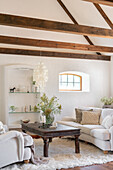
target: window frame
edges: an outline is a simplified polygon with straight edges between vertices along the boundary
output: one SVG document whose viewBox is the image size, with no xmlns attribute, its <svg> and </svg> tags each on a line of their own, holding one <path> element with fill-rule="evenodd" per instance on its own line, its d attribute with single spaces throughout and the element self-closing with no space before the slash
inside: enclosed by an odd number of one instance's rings
<svg viewBox="0 0 113 170">
<path fill-rule="evenodd" d="M 82 76 L 78 75 L 79 74 L 69 73 L 60 73 L 59 76 L 62 75 L 71 75 L 76 76 L 80 78 L 80 90 L 68 89 L 60 89 L 58 90 L 63 92 L 64 90 L 64 92 L 67 91 L 82 91 Z M 59 79 L 59 83 L 60 85 L 60 81 Z M 67 83 L 68 83 L 68 82 L 67 81 Z"/>
</svg>

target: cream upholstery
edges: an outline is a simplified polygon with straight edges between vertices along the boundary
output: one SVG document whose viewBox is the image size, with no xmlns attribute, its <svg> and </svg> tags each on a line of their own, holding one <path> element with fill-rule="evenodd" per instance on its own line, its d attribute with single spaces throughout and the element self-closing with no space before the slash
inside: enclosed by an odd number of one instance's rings
<svg viewBox="0 0 113 170">
<path fill-rule="evenodd" d="M 24 147 L 28 147 L 33 145 L 33 140 L 31 136 L 24 133 L 23 137 L 24 135 Z"/>
<path fill-rule="evenodd" d="M 108 128 L 112 127 L 112 121 L 113 119 L 111 115 L 107 115 L 109 116 L 106 116 L 103 120 L 101 124 L 103 126 L 107 129 L 110 129 Z"/>
<path fill-rule="evenodd" d="M 80 130 L 81 128 L 81 134 L 82 132 L 90 135 L 92 129 L 104 129 L 104 127 L 100 125 L 85 125 L 81 126 Z"/>
<path fill-rule="evenodd" d="M 57 122 L 57 123 L 66 125 L 74 127 L 77 127 L 81 129 L 81 132 L 80 139 L 91 143 L 103 150 L 106 151 L 113 151 L 113 124 L 112 127 L 110 129 L 106 129 L 104 126 L 100 125 L 82 125 L 78 123 L 75 123 L 75 121 L 71 121 L 69 120 L 73 120 L 72 118 L 68 119 L 69 121 L 68 121 L 64 119 L 65 121 L 62 120 Z M 100 118 L 102 122 L 104 118 L 109 115 L 113 116 L 113 109 L 108 109 L 108 108 L 106 109 L 101 109 L 101 115 Z M 94 108 L 94 111 L 99 111 L 100 109 L 101 108 Z M 90 108 L 92 108 L 91 106 Z"/>
<path fill-rule="evenodd" d="M 104 118 L 109 115 L 113 116 L 113 109 L 107 109 L 109 108 L 105 109 L 102 109 L 102 112 L 101 114 L 102 122 Z"/>
<path fill-rule="evenodd" d="M 70 126 L 72 127 L 76 127 L 81 128 L 83 126 L 81 124 L 70 121 L 58 121 L 57 123 Z"/>
<path fill-rule="evenodd" d="M 4 134 L 0 135 L 0 168 L 16 162 L 20 162 L 24 160 L 27 160 L 31 158 L 31 152 L 30 148 L 26 147 L 24 147 L 24 137 L 21 132 L 15 131 L 9 131 Z M 30 144 L 27 143 L 28 146 L 29 144 L 29 147 L 32 143 L 33 145 L 33 140 L 29 135 L 27 142 L 30 140 Z"/>
<path fill-rule="evenodd" d="M 83 133 L 81 134 L 79 139 L 85 141 L 86 141 L 93 144 L 99 148 L 105 151 L 110 151 L 111 149 L 110 141 L 108 140 L 109 141 L 104 141 L 91 136 Z"/>
<path fill-rule="evenodd" d="M 64 121 L 76 121 L 76 119 L 74 118 L 68 117 L 70 116 L 65 116 L 65 117 L 61 119 Z"/>
<path fill-rule="evenodd" d="M 110 143 L 111 147 L 111 151 L 113 151 L 113 125 L 109 130 L 111 136 Z"/>
<path fill-rule="evenodd" d="M 92 131 L 91 129 L 90 135 L 94 137 L 104 141 L 109 140 L 110 140 L 111 136 L 110 137 L 110 133 L 108 129 L 93 129 Z"/>
</svg>

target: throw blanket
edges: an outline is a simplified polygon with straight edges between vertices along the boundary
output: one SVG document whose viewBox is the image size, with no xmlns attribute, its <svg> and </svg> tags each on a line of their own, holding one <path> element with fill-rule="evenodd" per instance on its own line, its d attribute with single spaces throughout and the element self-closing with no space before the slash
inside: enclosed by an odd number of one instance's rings
<svg viewBox="0 0 113 170">
<path fill-rule="evenodd" d="M 44 164 L 48 163 L 48 162 L 47 158 L 40 158 L 35 156 L 35 145 L 33 141 L 33 145 L 29 146 L 29 147 L 31 150 L 31 161 L 32 163 L 37 165 L 40 164 Z M 23 136 L 23 137 L 28 136 L 30 135 L 27 134 L 22 132 Z M 24 142 L 25 144 L 25 141 Z"/>
</svg>

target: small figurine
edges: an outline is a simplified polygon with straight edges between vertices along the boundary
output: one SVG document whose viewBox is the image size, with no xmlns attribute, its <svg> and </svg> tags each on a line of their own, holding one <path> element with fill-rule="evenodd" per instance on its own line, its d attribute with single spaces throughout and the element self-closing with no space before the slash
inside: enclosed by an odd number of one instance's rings
<svg viewBox="0 0 113 170">
<path fill-rule="evenodd" d="M 13 93 L 15 92 L 13 91 L 17 88 L 13 87 L 15 88 L 10 89 L 10 92 Z"/>
</svg>

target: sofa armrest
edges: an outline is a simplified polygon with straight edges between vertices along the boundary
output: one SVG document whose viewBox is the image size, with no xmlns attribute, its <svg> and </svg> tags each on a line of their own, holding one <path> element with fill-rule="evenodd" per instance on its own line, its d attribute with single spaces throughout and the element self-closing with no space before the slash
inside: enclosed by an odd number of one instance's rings
<svg viewBox="0 0 113 170">
<path fill-rule="evenodd" d="M 111 149 L 113 152 L 113 125 L 109 130 L 111 137 L 110 141 L 111 145 Z"/>
<path fill-rule="evenodd" d="M 75 118 L 66 116 L 62 118 L 62 121 L 71 121 L 75 122 L 77 120 Z"/>
<path fill-rule="evenodd" d="M 9 132 L 7 131 L 9 130 L 7 125 L 3 125 L 3 127 L 5 130 L 5 132 Z"/>
<path fill-rule="evenodd" d="M 3 142 L 7 142 L 13 138 L 17 138 L 18 144 L 18 150 L 19 160 L 23 160 L 24 152 L 24 139 L 22 133 L 17 131 L 8 131 L 8 132 L 1 135 L 0 136 L 0 144 L 5 143 Z"/>
</svg>

